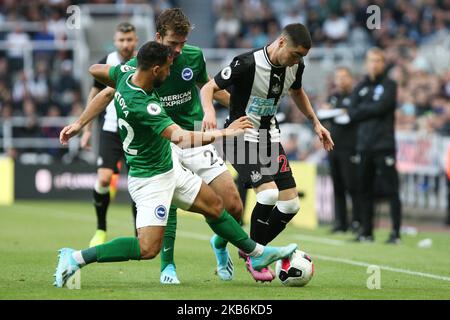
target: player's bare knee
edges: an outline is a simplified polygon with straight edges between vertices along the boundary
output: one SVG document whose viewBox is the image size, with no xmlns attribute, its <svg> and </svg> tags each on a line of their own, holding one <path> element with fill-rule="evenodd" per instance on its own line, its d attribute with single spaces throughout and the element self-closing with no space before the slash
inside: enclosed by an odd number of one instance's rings
<svg viewBox="0 0 450 320">
<path fill-rule="evenodd" d="M 159 253 L 162 246 L 158 243 L 151 243 L 149 242 L 144 239 L 140 238 L 139 240 L 140 246 L 141 259 L 146 260 L 152 259 L 156 257 Z"/>
<path fill-rule="evenodd" d="M 146 247 L 141 247 L 141 259 L 145 260 L 149 260 L 154 258 L 159 254 L 160 248 L 159 246 L 148 246 Z"/>
<path fill-rule="evenodd" d="M 239 220 L 242 216 L 243 210 L 243 205 L 240 197 L 239 194 L 232 194 L 227 200 L 224 205 L 225 209 L 235 218 Z"/>
<path fill-rule="evenodd" d="M 210 205 L 211 211 L 211 215 L 215 217 L 219 217 L 222 212 L 224 208 L 222 199 L 218 196 L 217 195 L 211 199 L 211 207 Z"/>
</svg>

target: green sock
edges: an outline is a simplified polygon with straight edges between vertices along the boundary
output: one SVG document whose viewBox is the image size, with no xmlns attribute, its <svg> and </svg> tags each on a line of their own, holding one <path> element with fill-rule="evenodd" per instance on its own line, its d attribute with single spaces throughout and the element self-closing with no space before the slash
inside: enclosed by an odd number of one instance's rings
<svg viewBox="0 0 450 320">
<path fill-rule="evenodd" d="M 167 223 L 163 239 L 163 247 L 160 253 L 161 257 L 161 273 L 165 269 L 167 265 L 172 264 L 175 266 L 174 257 L 174 249 L 176 233 L 177 221 L 177 206 L 170 206 L 169 214 Z"/>
<path fill-rule="evenodd" d="M 249 237 L 242 228 L 239 224 L 228 212 L 224 210 L 218 219 L 206 219 L 206 221 L 214 232 L 219 236 L 229 241 L 235 246 L 243 251 L 248 254 L 254 250 L 256 246 L 256 242 L 249 238 Z"/>
<path fill-rule="evenodd" d="M 214 244 L 215 247 L 219 249 L 222 249 L 226 247 L 228 243 L 229 242 L 225 239 L 219 236 L 218 235 L 215 239 Z M 243 226 L 242 225 L 242 220 L 238 221 L 239 225 Z M 229 213 L 228 211 L 224 209 L 225 213 L 226 211 L 229 215 Z"/>
<path fill-rule="evenodd" d="M 133 260 L 140 260 L 141 256 L 140 251 L 140 247 L 138 239 L 134 237 L 120 237 L 112 240 L 101 245 L 81 251 L 82 256 L 86 263 L 87 264 L 94 262 L 115 262 Z"/>
</svg>

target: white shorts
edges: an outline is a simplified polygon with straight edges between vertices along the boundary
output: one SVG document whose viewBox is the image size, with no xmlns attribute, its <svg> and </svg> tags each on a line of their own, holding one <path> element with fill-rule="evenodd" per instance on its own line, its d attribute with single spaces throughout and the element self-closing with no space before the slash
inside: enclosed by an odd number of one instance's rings
<svg viewBox="0 0 450 320">
<path fill-rule="evenodd" d="M 207 184 L 209 184 L 217 177 L 228 170 L 223 159 L 219 156 L 215 147 L 211 144 L 199 147 L 182 149 L 171 142 L 172 153 L 176 153 L 182 165 L 195 173 Z"/>
<path fill-rule="evenodd" d="M 136 229 L 148 226 L 166 226 L 168 217 L 168 214 L 171 203 L 184 210 L 188 210 L 194 202 L 201 188 L 202 182 L 200 177 L 182 166 L 174 153 L 173 156 L 173 169 L 168 172 L 148 178 L 128 177 L 128 189 L 131 196 L 137 207 Z"/>
</svg>

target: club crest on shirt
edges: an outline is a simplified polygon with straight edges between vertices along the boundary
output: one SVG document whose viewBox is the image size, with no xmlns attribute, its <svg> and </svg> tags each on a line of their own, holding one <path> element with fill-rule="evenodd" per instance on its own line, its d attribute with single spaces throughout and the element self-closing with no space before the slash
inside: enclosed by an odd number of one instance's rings
<svg viewBox="0 0 450 320">
<path fill-rule="evenodd" d="M 381 95 L 384 93 L 384 87 L 381 85 L 377 85 L 374 90 L 373 100 L 375 100 L 375 101 L 379 100 Z"/>
<path fill-rule="evenodd" d="M 261 180 L 262 178 L 262 174 L 260 172 L 253 170 L 251 174 L 251 179 L 253 183 L 255 183 Z"/>
<path fill-rule="evenodd" d="M 230 66 L 228 66 L 224 68 L 221 72 L 221 77 L 225 80 L 226 80 L 230 79 L 232 71 Z"/>
<path fill-rule="evenodd" d="M 190 81 L 193 77 L 193 72 L 191 68 L 187 67 L 183 69 L 181 75 L 183 79 L 183 80 L 188 81 Z"/>
<path fill-rule="evenodd" d="M 368 93 L 369 89 L 368 87 L 364 87 L 358 92 L 359 96 L 364 96 Z"/>
<path fill-rule="evenodd" d="M 160 114 L 161 110 L 161 108 L 158 104 L 154 103 L 150 103 L 147 107 L 147 109 L 148 113 L 152 115 L 156 115 Z"/>
<path fill-rule="evenodd" d="M 278 95 L 281 91 L 281 86 L 279 84 L 275 84 L 271 89 L 272 93 L 276 95 Z"/>
<path fill-rule="evenodd" d="M 122 72 L 127 72 L 131 70 L 135 70 L 137 68 L 127 65 L 122 65 L 121 64 L 120 69 Z"/>
</svg>

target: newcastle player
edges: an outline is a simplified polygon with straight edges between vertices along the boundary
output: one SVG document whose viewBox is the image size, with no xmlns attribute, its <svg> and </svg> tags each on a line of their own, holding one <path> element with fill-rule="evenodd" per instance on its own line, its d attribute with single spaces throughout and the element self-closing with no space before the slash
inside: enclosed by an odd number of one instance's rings
<svg viewBox="0 0 450 320">
<path fill-rule="evenodd" d="M 302 77 L 304 66 L 303 58 L 311 47 L 311 38 L 308 30 L 303 24 L 290 24 L 285 27 L 279 37 L 270 45 L 238 56 L 201 89 L 201 97 L 205 113 L 203 125 L 205 129 L 214 129 L 216 125 L 215 112 L 212 102 L 214 93 L 225 88 L 231 88 L 229 123 L 242 116 L 247 116 L 254 128 L 246 130 L 244 137 L 224 140 L 224 150 L 226 157 L 232 164 L 247 185 L 255 190 L 257 201 L 252 213 L 251 224 L 251 238 L 260 243 L 267 244 L 277 236 L 300 209 L 297 189 L 288 160 L 280 143 L 280 130 L 275 116 L 280 99 L 289 92 L 295 103 L 305 116 L 312 121 L 314 130 L 328 152 L 334 145 L 329 132 L 321 124 L 315 114 L 308 98 L 302 87 Z M 273 271 L 267 268 L 258 272 L 252 269 L 247 256 L 240 254 L 246 261 L 246 267 L 256 281 L 271 281 L 275 278 Z"/>
</svg>

